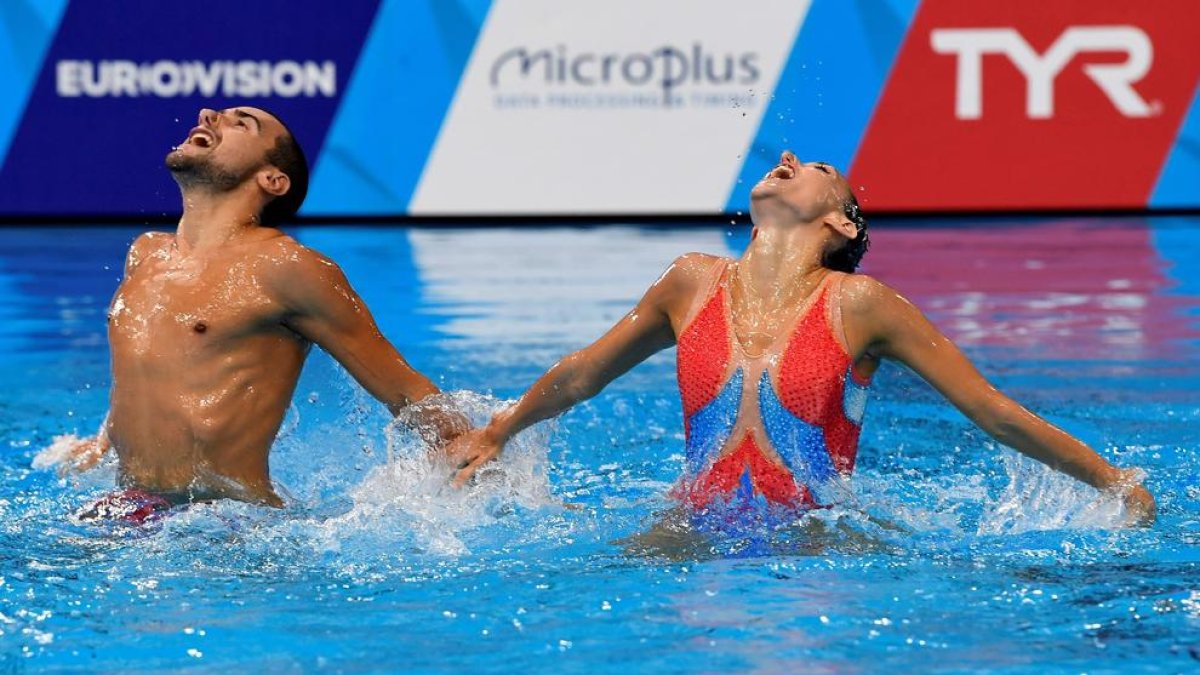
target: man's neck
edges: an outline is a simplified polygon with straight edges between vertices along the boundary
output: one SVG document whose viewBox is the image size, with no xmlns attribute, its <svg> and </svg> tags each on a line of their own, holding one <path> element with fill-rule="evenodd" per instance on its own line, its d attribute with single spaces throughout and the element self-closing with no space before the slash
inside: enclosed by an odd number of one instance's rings
<svg viewBox="0 0 1200 675">
<path fill-rule="evenodd" d="M 183 250 L 200 250 L 219 247 L 236 238 L 259 223 L 259 213 L 261 206 L 256 199 L 237 191 L 216 194 L 198 189 L 185 189 L 183 193 L 183 214 L 176 230 L 176 243 Z"/>
</svg>

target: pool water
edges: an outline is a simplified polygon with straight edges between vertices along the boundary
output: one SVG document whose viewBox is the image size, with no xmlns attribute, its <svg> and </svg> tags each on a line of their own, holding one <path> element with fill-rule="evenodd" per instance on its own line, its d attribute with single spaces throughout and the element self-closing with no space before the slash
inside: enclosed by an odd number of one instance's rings
<svg viewBox="0 0 1200 675">
<path fill-rule="evenodd" d="M 519 437 L 502 463 L 469 491 L 451 491 L 412 440 L 322 352 L 311 356 L 273 455 L 273 473 L 290 506 L 282 511 L 229 502 L 195 506 L 143 529 L 81 524 L 69 515 L 113 485 L 113 465 L 67 480 L 30 464 L 60 433 L 92 434 L 105 414 L 108 380 L 104 314 L 136 227 L 0 228 L 0 670 L 113 671 L 546 671 L 582 672 L 681 671 L 845 672 L 990 669 L 1004 671 L 1185 671 L 1200 668 L 1200 217 L 906 222 L 878 223 L 864 269 L 905 293 L 954 339 L 999 387 L 1121 464 L 1142 467 L 1161 510 L 1155 527 L 1120 531 L 1117 506 L 992 442 L 916 377 L 896 365 L 881 368 L 871 392 L 851 501 L 788 525 L 739 533 L 697 532 L 673 511 L 668 494 L 682 467 L 682 424 L 671 351 L 658 355 L 567 415 Z M 624 314 L 675 255 L 692 250 L 734 255 L 748 241 L 745 228 L 612 226 L 589 228 L 464 228 L 306 227 L 293 233 L 339 262 L 400 350 L 479 418 L 521 391 L 557 358 L 588 343 Z"/>
</svg>

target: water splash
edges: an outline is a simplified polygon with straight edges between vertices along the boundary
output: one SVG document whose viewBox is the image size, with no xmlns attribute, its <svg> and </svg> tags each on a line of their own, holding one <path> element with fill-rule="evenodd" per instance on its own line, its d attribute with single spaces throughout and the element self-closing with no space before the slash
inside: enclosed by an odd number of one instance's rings
<svg viewBox="0 0 1200 675">
<path fill-rule="evenodd" d="M 386 430 L 389 463 L 372 469 L 363 481 L 351 490 L 352 509 L 326 522 L 321 528 L 327 545 L 337 547 L 336 541 L 344 532 L 373 531 L 406 532 L 406 546 L 433 554 L 460 556 L 472 552 L 463 540 L 466 532 L 496 524 L 520 510 L 561 508 L 561 503 L 551 493 L 547 472 L 550 425 L 538 425 L 514 437 L 500 458 L 480 470 L 473 484 L 457 490 L 448 483 L 454 470 L 440 454 L 430 452 L 421 438 L 428 432 L 415 422 L 422 408 L 447 405 L 465 413 L 475 426 L 483 424 L 507 402 L 469 392 L 455 392 L 432 397 L 404 412 Z"/>
<path fill-rule="evenodd" d="M 1121 498 L 1116 494 L 1099 491 L 1040 463 L 1010 450 L 1005 450 L 999 455 L 1008 481 L 997 499 L 987 504 L 977 529 L 979 535 L 1018 534 L 1033 531 L 1061 529 L 1102 529 L 1122 527 L 1130 520 Z"/>
<path fill-rule="evenodd" d="M 32 468 L 41 470 L 52 468 L 64 463 L 70 456 L 71 452 L 84 438 L 74 434 L 62 434 L 53 437 L 51 444 L 40 450 L 34 457 L 31 463 Z"/>
</svg>

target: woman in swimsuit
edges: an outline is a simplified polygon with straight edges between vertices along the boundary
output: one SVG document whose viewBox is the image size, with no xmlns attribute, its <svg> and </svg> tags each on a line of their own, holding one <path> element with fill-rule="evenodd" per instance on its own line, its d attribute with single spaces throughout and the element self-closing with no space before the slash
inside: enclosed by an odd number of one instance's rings
<svg viewBox="0 0 1200 675">
<path fill-rule="evenodd" d="M 1082 442 L 1038 417 L 991 386 L 953 343 L 897 292 L 872 278 L 854 272 L 869 243 L 865 224 L 847 180 L 832 166 L 818 162 L 803 163 L 786 151 L 779 164 L 751 190 L 752 242 L 737 261 L 695 253 L 679 257 L 627 315 L 595 343 L 562 359 L 532 385 L 516 404 L 494 415 L 488 425 L 457 440 L 447 451 L 457 464 L 456 485 L 468 481 L 480 466 L 498 456 L 511 436 L 596 394 L 610 382 L 661 349 L 677 345 L 677 372 L 684 413 L 687 461 L 677 495 L 691 509 L 751 503 L 789 509 L 803 509 L 835 503 L 854 465 L 869 383 L 882 358 L 897 360 L 915 371 L 994 439 L 1092 486 L 1122 495 L 1130 522 L 1147 523 L 1154 519 L 1156 504 L 1133 470 L 1116 468 Z"/>
</svg>

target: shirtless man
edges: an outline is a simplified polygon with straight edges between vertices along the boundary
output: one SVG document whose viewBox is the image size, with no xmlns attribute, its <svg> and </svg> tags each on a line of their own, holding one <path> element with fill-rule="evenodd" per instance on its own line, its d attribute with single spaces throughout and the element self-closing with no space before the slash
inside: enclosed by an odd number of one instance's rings
<svg viewBox="0 0 1200 675">
<path fill-rule="evenodd" d="M 276 506 L 284 504 L 269 480 L 268 455 L 294 391 L 305 358 L 314 342 L 331 354 L 361 385 L 395 414 L 410 403 L 440 392 L 430 380 L 412 368 L 380 332 L 369 312 L 334 262 L 269 226 L 294 215 L 306 195 L 308 178 L 306 160 L 290 131 L 273 114 L 248 106 L 217 111 L 201 109 L 197 126 L 166 156 L 166 165 L 181 188 L 184 209 L 175 234 L 146 232 L 132 244 L 109 314 L 112 384 L 109 414 L 99 434 L 73 447 L 68 466 L 81 470 L 94 466 L 111 447 L 119 458 L 119 481 L 126 490 L 99 502 L 91 513 L 137 520 L 182 501 L 230 498 Z M 430 406 L 418 419 L 428 441 L 447 440 L 465 429 L 465 418 Z"/>
<path fill-rule="evenodd" d="M 844 480 L 853 471 L 869 382 L 881 360 L 890 359 L 909 366 L 994 439 L 1092 486 L 1121 495 L 1132 523 L 1153 521 L 1155 501 L 1138 482 L 1136 471 L 1117 469 L 1088 446 L 1019 405 L 989 384 L 957 347 L 896 291 L 868 276 L 853 273 L 867 248 L 867 228 L 846 179 L 828 163 L 801 163 L 790 151 L 752 190 L 751 215 L 755 228 L 751 244 L 739 260 L 690 253 L 676 260 L 629 314 L 596 342 L 562 359 L 531 386 L 515 405 L 496 414 L 487 426 L 458 438 L 447 451 L 461 466 L 455 481 L 462 485 L 484 464 L 498 456 L 511 436 L 598 393 L 604 386 L 656 352 L 675 344 L 685 427 L 685 470 L 676 496 L 696 514 L 716 505 L 736 508 L 804 509 L 833 503 L 845 496 Z"/>
</svg>

